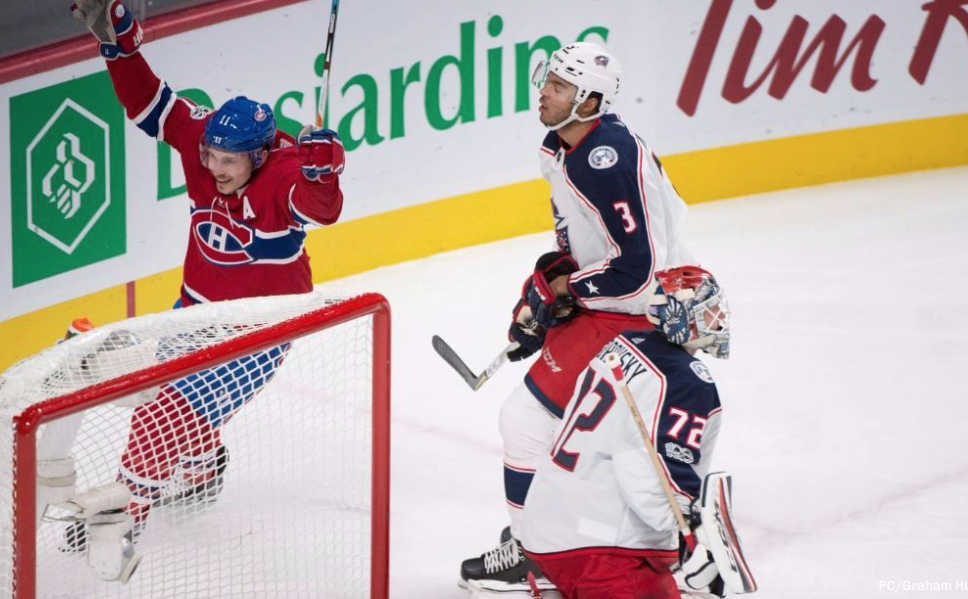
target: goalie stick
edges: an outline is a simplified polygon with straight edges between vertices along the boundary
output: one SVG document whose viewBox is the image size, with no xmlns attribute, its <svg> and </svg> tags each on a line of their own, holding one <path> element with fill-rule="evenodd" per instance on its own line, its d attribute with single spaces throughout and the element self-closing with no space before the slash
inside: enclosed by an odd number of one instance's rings
<svg viewBox="0 0 968 599">
<path fill-rule="evenodd" d="M 671 508 L 679 529 L 690 551 L 695 551 L 696 541 L 691 529 L 687 523 L 668 479 L 665 475 L 665 471 L 651 438 L 647 430 L 641 415 L 635 405 L 634 399 L 626 383 L 618 355 L 613 352 L 605 355 L 605 363 L 612 373 L 621 390 L 656 472 L 667 500 Z"/>
<path fill-rule="evenodd" d="M 331 65 L 339 5 L 339 0 L 332 0 L 329 24 L 325 49 L 324 54 L 324 63 L 321 78 L 321 84 L 316 117 L 316 127 L 319 128 L 323 127 L 324 119 L 326 113 L 328 101 L 328 93 Z"/>
<path fill-rule="evenodd" d="M 731 518 L 731 477 L 723 472 L 707 474 L 702 486 L 699 513 L 700 525 L 697 529 L 699 543 L 710 551 L 719 573 L 730 592 L 739 594 L 756 592 L 757 585 L 742 552 L 740 541 Z M 696 550 L 697 540 L 691 528 L 686 521 L 668 478 L 664 474 L 664 470 L 657 452 L 625 380 L 618 355 L 613 352 L 605 356 L 606 366 L 610 369 L 620 388 L 658 475 L 664 492 L 675 517 L 679 529 L 691 553 Z"/>
<path fill-rule="evenodd" d="M 456 371 L 472 390 L 476 391 L 500 369 L 509 359 L 508 354 L 521 346 L 517 342 L 513 342 L 504 348 L 501 352 L 485 369 L 480 375 L 475 375 L 451 347 L 439 336 L 433 335 L 432 340 L 433 348 L 442 359 Z"/>
</svg>

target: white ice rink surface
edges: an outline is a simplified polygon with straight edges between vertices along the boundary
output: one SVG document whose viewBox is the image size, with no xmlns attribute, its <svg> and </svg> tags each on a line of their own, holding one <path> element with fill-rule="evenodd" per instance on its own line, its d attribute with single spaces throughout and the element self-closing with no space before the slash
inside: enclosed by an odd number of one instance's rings
<svg viewBox="0 0 968 599">
<path fill-rule="evenodd" d="M 858 181 L 692 206 L 687 239 L 692 249 L 725 286 L 733 313 L 732 358 L 727 362 L 705 359 L 716 376 L 725 407 L 724 424 L 712 466 L 733 473 L 736 519 L 763 598 L 968 597 L 968 318 L 968 167 Z M 325 284 L 335 294 L 378 290 L 390 299 L 393 311 L 391 594 L 395 599 L 459 598 L 466 594 L 456 586 L 460 561 L 494 547 L 506 522 L 498 416 L 501 403 L 526 372 L 526 365 L 511 364 L 475 394 L 432 352 L 430 336 L 439 333 L 476 369 L 483 368 L 503 346 L 511 308 L 535 258 L 552 246 L 551 232 L 451 252 Z M 950 584 L 952 591 L 887 591 L 903 582 Z"/>
</svg>

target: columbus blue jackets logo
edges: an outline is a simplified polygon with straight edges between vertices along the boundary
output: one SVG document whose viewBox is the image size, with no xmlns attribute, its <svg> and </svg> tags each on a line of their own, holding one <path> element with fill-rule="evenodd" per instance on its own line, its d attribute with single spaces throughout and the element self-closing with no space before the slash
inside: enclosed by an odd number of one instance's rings
<svg viewBox="0 0 968 599">
<path fill-rule="evenodd" d="M 618 154 L 611 146 L 599 146 L 590 151 L 588 160 L 591 167 L 597 169 L 605 169 L 610 167 L 617 163 L 618 159 Z"/>
<path fill-rule="evenodd" d="M 702 362 L 697 360 L 691 363 L 690 366 L 693 371 L 699 379 L 707 383 L 714 383 L 714 380 L 707 366 Z"/>
<path fill-rule="evenodd" d="M 254 234 L 252 229 L 229 218 L 224 212 L 208 209 L 198 209 L 192 215 L 192 234 L 199 249 L 206 259 L 213 263 L 223 265 L 239 265 L 249 263 L 254 260 L 247 250 L 254 240 Z"/>
<path fill-rule="evenodd" d="M 594 58 L 596 64 L 605 67 L 609 62 L 609 57 L 605 55 L 599 55 Z"/>
</svg>

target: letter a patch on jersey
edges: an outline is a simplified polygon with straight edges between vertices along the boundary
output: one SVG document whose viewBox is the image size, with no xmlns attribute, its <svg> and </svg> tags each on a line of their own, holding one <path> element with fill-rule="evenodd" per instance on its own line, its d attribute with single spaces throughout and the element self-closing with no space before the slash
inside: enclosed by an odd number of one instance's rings
<svg viewBox="0 0 968 599">
<path fill-rule="evenodd" d="M 248 219 L 253 218 L 256 216 L 250 205 L 249 201 L 248 196 L 243 196 L 243 219 Z"/>
</svg>

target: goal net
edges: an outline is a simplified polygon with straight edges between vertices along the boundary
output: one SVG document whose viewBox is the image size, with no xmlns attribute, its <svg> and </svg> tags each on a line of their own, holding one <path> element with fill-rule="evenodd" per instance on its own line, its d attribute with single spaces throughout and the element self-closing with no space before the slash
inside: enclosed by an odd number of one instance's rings
<svg viewBox="0 0 968 599">
<path fill-rule="evenodd" d="M 372 293 L 343 301 L 332 301 L 315 293 L 205 304 L 102 326 L 58 344 L 10 368 L 0 376 L 0 598 L 167 598 L 176 597 L 383 598 L 387 597 L 389 470 L 389 308 L 384 297 Z M 131 515 L 133 548 L 141 559 L 128 582 L 110 581 L 90 563 L 89 524 L 72 518 L 60 502 L 81 492 L 120 481 L 132 493 L 123 513 Z"/>
</svg>

